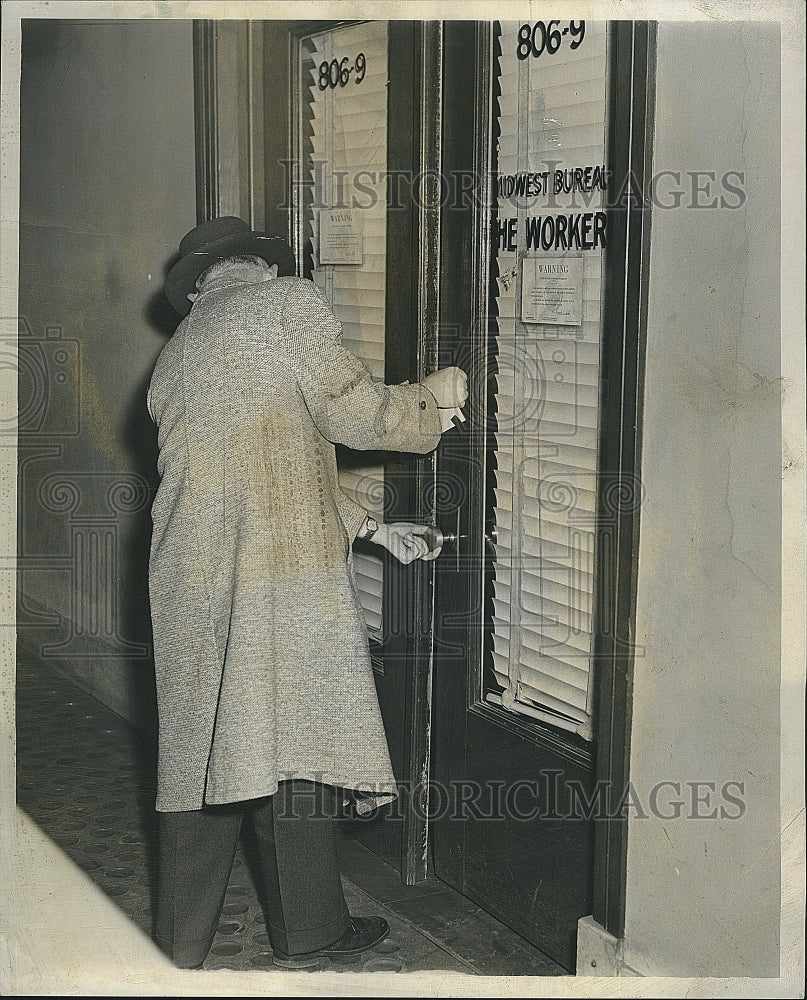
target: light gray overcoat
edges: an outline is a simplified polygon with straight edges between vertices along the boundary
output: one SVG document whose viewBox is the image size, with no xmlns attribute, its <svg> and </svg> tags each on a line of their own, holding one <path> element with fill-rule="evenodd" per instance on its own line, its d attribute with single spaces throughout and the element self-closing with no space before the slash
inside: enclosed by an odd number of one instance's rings
<svg viewBox="0 0 807 1000">
<path fill-rule="evenodd" d="M 341 345 L 341 329 L 323 296 L 310 281 L 288 276 L 253 284 L 244 268 L 233 263 L 207 285 L 160 355 L 149 386 L 148 407 L 159 429 L 159 487 L 153 505 L 150 587 L 159 714 L 158 811 L 179 811 L 273 794 L 283 777 L 307 778 L 349 788 L 370 788 L 386 799 L 395 785 L 376 695 L 365 628 L 353 577 L 351 545 L 366 515 L 338 486 L 334 441 L 356 449 L 381 449 L 425 453 L 435 448 L 441 435 L 435 398 L 421 385 L 384 386 L 373 382 L 365 366 Z"/>
</svg>

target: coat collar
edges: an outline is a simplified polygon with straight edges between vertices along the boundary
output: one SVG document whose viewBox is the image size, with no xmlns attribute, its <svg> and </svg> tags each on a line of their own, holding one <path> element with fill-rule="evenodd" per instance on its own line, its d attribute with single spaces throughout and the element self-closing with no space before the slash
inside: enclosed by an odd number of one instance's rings
<svg viewBox="0 0 807 1000">
<path fill-rule="evenodd" d="M 217 290 L 239 284 L 251 284 L 261 282 L 265 272 L 259 265 L 252 263 L 223 261 L 214 274 L 203 282 L 199 290 L 199 298 L 211 291 Z"/>
</svg>

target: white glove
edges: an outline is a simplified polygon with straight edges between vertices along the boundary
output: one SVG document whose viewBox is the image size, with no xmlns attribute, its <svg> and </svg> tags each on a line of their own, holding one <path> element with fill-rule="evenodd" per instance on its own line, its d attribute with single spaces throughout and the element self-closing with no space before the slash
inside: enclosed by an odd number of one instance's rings
<svg viewBox="0 0 807 1000">
<path fill-rule="evenodd" d="M 405 565 L 419 559 L 430 562 L 440 554 L 441 547 L 431 548 L 434 529 L 427 525 L 405 522 L 380 523 L 378 530 L 371 536 L 370 541 L 383 547 Z"/>
<path fill-rule="evenodd" d="M 457 367 L 447 367 L 425 377 L 421 384 L 430 391 L 435 399 L 439 408 L 461 409 L 465 404 L 468 397 L 467 374 L 461 369 Z"/>
</svg>

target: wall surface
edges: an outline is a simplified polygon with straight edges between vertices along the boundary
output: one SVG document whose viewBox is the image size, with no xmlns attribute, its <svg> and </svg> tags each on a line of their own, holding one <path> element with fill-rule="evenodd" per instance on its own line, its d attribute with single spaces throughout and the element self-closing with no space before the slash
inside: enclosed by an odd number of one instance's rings
<svg viewBox="0 0 807 1000">
<path fill-rule="evenodd" d="M 192 26 L 190 20 L 91 21 L 24 21 L 21 105 L 20 284 L 20 551 L 22 555 L 20 647 L 40 653 L 118 711 L 150 727 L 154 720 L 147 575 L 150 491 L 155 484 L 156 438 L 145 407 L 145 391 L 153 364 L 176 320 L 161 293 L 165 266 L 176 252 L 179 237 L 195 223 L 195 187 Z"/>
<path fill-rule="evenodd" d="M 710 208 L 714 195 L 687 193 L 678 208 L 656 209 L 653 216 L 642 473 L 646 496 L 641 525 L 636 638 L 643 650 L 636 657 L 630 776 L 647 818 L 632 810 L 629 825 L 625 962 L 642 975 L 773 976 L 779 970 L 779 746 L 781 501 L 780 372 L 779 229 L 779 41 L 777 25 L 660 24 L 659 25 L 654 171 L 681 171 L 683 189 L 691 187 L 687 171 L 715 171 L 717 204 Z M 720 207 L 720 193 L 735 207 L 741 197 L 718 189 L 725 171 L 743 172 L 746 198 L 738 208 Z M 682 802 L 680 818 L 655 817 L 647 799 L 653 787 L 667 780 L 681 785 L 661 787 L 656 811 L 671 817 Z M 675 186 L 668 177 L 659 194 Z"/>
</svg>

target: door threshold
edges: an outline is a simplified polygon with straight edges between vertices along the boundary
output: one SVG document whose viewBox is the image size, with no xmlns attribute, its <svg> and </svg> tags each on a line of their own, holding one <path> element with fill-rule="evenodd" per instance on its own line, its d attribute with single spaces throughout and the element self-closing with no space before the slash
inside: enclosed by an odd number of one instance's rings
<svg viewBox="0 0 807 1000">
<path fill-rule="evenodd" d="M 402 883 L 400 873 L 352 835 L 349 823 L 341 823 L 338 834 L 340 867 L 344 880 L 362 894 L 356 901 L 367 906 L 376 906 L 372 912 L 384 916 L 404 940 L 406 951 L 436 962 L 442 958 L 459 964 L 445 967 L 478 975 L 495 976 L 565 976 L 570 972 L 482 908 L 433 874 L 412 886 Z M 404 945 L 399 952 L 403 958 Z M 437 947 L 441 952 L 429 951 Z"/>
</svg>

